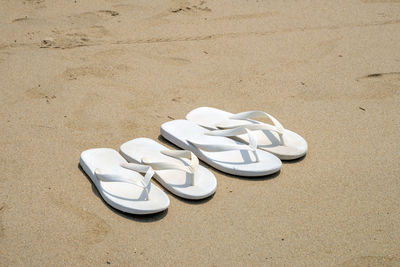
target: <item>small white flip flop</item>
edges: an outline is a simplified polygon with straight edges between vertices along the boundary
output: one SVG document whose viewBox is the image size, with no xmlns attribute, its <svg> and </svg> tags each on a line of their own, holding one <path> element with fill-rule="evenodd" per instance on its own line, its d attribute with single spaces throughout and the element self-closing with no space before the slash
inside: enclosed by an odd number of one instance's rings
<svg viewBox="0 0 400 267">
<path fill-rule="evenodd" d="M 257 149 L 257 145 L 254 139 L 251 140 L 250 145 L 247 145 L 226 137 L 220 136 L 213 136 L 211 132 L 191 121 L 185 120 L 174 120 L 162 124 L 161 129 L 161 135 L 174 144 L 183 149 L 191 151 L 200 159 L 210 165 L 219 170 L 230 174 L 244 176 L 262 176 L 271 174 L 280 170 L 282 163 L 277 157 L 268 152 Z"/>
<path fill-rule="evenodd" d="M 167 209 L 170 203 L 168 196 L 160 189 L 150 182 L 154 172 L 150 167 L 145 167 L 137 164 L 129 163 L 115 150 L 108 148 L 98 148 L 87 150 L 81 153 L 80 164 L 82 168 L 96 186 L 102 197 L 109 205 L 124 212 L 135 214 L 147 214 L 156 213 Z M 144 178 L 139 172 L 146 173 Z"/>
<path fill-rule="evenodd" d="M 142 164 L 145 166 L 150 166 L 155 172 L 154 178 L 167 189 L 174 194 L 180 197 L 188 199 L 202 199 L 210 196 L 215 193 L 217 185 L 217 181 L 214 175 L 208 170 L 199 164 L 197 157 L 192 152 L 185 150 L 171 150 L 151 139 L 145 138 L 138 138 L 124 143 L 120 148 L 120 153 L 130 162 Z"/>
<path fill-rule="evenodd" d="M 289 130 L 283 128 L 280 122 L 272 116 L 262 111 L 250 111 L 234 114 L 219 109 L 207 107 L 201 107 L 191 111 L 187 114 L 186 119 L 206 128 L 213 131 L 213 134 L 219 136 L 229 136 L 236 140 L 247 144 L 250 143 L 250 138 L 255 138 L 258 144 L 258 148 L 272 153 L 283 160 L 291 160 L 299 158 L 303 156 L 307 153 L 308 147 L 307 142 L 299 135 Z M 250 119 L 258 117 L 266 117 L 272 121 L 273 125 L 256 121 Z M 248 133 L 244 130 L 247 129 L 251 134 Z"/>
</svg>

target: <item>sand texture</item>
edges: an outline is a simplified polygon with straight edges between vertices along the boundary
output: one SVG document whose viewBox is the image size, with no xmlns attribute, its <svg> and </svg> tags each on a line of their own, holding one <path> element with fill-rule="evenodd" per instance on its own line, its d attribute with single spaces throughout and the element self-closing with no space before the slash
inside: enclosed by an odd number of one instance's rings
<svg viewBox="0 0 400 267">
<path fill-rule="evenodd" d="M 258 266 L 400 266 L 400 0 L 280 1 L 217 1 L 27 0 L 0 0 L 0 171 L 0 266 Z M 285 127 L 302 135 L 309 143 L 309 152 L 303 160 L 284 163 L 280 174 L 254 179 L 231 176 L 212 169 L 218 180 L 217 193 L 211 198 L 200 202 L 184 201 L 168 193 L 171 203 L 168 211 L 152 216 L 129 216 L 112 209 L 103 202 L 94 187 L 78 166 L 80 153 L 88 148 L 107 147 L 118 149 L 122 143 L 137 137 L 152 138 L 170 147 L 175 147 L 159 136 L 159 125 L 173 119 L 182 119 L 191 110 L 200 106 L 216 107 L 230 111 L 263 110 L 277 117 Z"/>
</svg>

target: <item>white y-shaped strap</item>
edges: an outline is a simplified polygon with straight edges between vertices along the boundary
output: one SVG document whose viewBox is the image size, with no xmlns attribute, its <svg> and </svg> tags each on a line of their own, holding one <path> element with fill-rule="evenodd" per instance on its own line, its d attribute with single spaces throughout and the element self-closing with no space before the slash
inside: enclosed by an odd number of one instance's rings
<svg viewBox="0 0 400 267">
<path fill-rule="evenodd" d="M 140 187 L 144 189 L 146 193 L 146 200 L 150 199 L 149 198 L 148 186 L 153 175 L 154 175 L 154 171 L 150 167 L 132 163 L 121 163 L 121 167 L 135 171 L 143 173 L 145 172 L 146 174 L 140 182 L 140 183 L 130 177 L 127 177 L 124 175 L 109 173 L 104 173 L 101 169 L 97 169 L 96 168 L 95 173 L 98 179 L 105 182 L 122 182 L 132 184 Z"/>
<path fill-rule="evenodd" d="M 162 150 L 164 151 L 159 151 L 164 155 L 176 158 L 186 158 L 190 160 L 189 166 L 186 166 L 181 164 L 177 164 L 169 162 L 152 162 L 145 158 L 142 158 L 142 163 L 150 166 L 155 170 L 163 170 L 172 169 L 179 170 L 190 173 L 190 185 L 194 185 L 195 181 L 194 177 L 197 169 L 199 165 L 199 161 L 197 157 L 190 151 L 186 150 Z"/>
<path fill-rule="evenodd" d="M 238 127 L 242 127 L 246 128 L 250 130 L 265 130 L 274 131 L 278 133 L 281 145 L 284 145 L 283 132 L 284 134 L 284 128 L 280 122 L 275 118 L 271 115 L 265 112 L 261 111 L 245 111 L 247 112 L 243 112 L 235 114 L 229 117 L 229 119 L 244 120 L 260 117 L 266 117 L 272 121 L 274 125 L 274 126 L 267 124 L 263 123 L 257 124 L 250 123 L 245 125 L 241 124 L 231 125 L 228 127 L 224 127 L 223 125 L 219 126 L 217 124 L 217 127 L 222 128 L 226 128 L 230 129 Z"/>
<path fill-rule="evenodd" d="M 233 144 L 235 145 L 221 144 L 202 144 L 187 140 L 189 143 L 198 148 L 208 152 L 216 152 L 236 150 L 245 150 L 252 151 L 256 158 L 256 162 L 259 162 L 259 156 L 257 152 L 257 141 L 254 135 L 249 130 L 244 127 L 238 127 L 238 128 L 223 130 L 217 130 L 206 132 L 205 135 L 218 136 L 233 136 L 241 134 L 247 133 L 249 137 L 249 145 L 239 145 Z"/>
</svg>

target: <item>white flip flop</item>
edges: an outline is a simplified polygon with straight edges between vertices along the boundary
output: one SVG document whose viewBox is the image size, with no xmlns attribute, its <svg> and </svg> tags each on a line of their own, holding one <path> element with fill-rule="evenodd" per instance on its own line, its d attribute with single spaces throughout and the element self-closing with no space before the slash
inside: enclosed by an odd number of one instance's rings
<svg viewBox="0 0 400 267">
<path fill-rule="evenodd" d="M 210 196 L 215 193 L 217 185 L 217 181 L 214 175 L 208 170 L 202 166 L 200 166 L 197 158 L 192 152 L 184 150 L 171 150 L 151 139 L 145 138 L 136 138 L 121 145 L 120 150 L 121 155 L 131 162 L 143 164 L 152 167 L 155 172 L 154 178 L 167 189 L 174 194 L 180 197 L 188 199 L 202 199 Z"/>
<path fill-rule="evenodd" d="M 191 121 L 210 130 L 214 130 L 214 135 L 229 136 L 238 141 L 248 144 L 250 137 L 244 130 L 239 128 L 244 128 L 251 131 L 258 144 L 258 148 L 272 153 L 283 160 L 291 160 L 299 158 L 303 156 L 307 153 L 308 147 L 307 143 L 304 138 L 294 132 L 283 128 L 280 122 L 272 116 L 262 111 L 250 111 L 234 114 L 219 109 L 207 107 L 201 107 L 193 110 L 187 114 L 186 119 Z M 273 125 L 256 121 L 250 119 L 258 117 L 265 117 L 271 120 Z"/>
<path fill-rule="evenodd" d="M 230 174 L 244 176 L 262 176 L 271 174 L 280 170 L 282 163 L 277 157 L 268 152 L 257 149 L 257 145 L 252 138 L 250 146 L 226 137 L 209 135 L 211 132 L 191 121 L 185 120 L 174 120 L 162 124 L 161 129 L 161 135 L 174 144 L 183 149 L 192 151 L 198 158 L 217 169 Z"/>
<path fill-rule="evenodd" d="M 82 168 L 96 186 L 102 197 L 109 205 L 124 212 L 135 214 L 147 214 L 156 213 L 167 209 L 170 203 L 168 196 L 160 189 L 150 182 L 154 172 L 150 167 L 145 167 L 137 164 L 129 163 L 115 150 L 108 148 L 98 148 L 87 150 L 81 153 L 80 164 Z M 145 178 L 138 172 L 146 173 Z"/>
</svg>

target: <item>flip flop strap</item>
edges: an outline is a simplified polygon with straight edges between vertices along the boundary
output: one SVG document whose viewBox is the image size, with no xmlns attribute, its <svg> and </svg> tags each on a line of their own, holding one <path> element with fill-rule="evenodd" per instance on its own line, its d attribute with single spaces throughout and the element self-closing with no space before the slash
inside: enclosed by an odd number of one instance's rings
<svg viewBox="0 0 400 267">
<path fill-rule="evenodd" d="M 145 158 L 142 158 L 142 163 L 151 166 L 153 170 L 170 170 L 170 169 L 183 171 L 189 173 L 190 175 L 190 184 L 194 186 L 194 177 L 199 165 L 199 161 L 197 157 L 190 151 L 186 150 L 162 150 L 161 153 L 167 156 L 169 156 L 175 158 L 185 158 L 190 160 L 189 166 L 185 166 L 185 165 L 168 162 L 152 162 Z"/>
<path fill-rule="evenodd" d="M 232 136 L 240 134 L 247 133 L 249 137 L 249 145 L 225 144 L 203 144 L 188 140 L 187 141 L 194 146 L 202 150 L 209 152 L 217 152 L 237 150 L 245 150 L 252 151 L 256 157 L 256 161 L 259 162 L 259 156 L 257 152 L 257 141 L 254 135 L 247 129 L 243 127 L 239 127 L 234 129 L 222 130 L 218 130 L 206 132 L 205 135 L 218 136 Z"/>
<path fill-rule="evenodd" d="M 233 119 L 244 120 L 251 119 L 259 117 L 265 117 L 271 120 L 276 128 L 275 131 L 276 131 L 281 134 L 283 134 L 284 130 L 284 128 L 280 122 L 275 118 L 271 115 L 265 112 L 261 111 L 247 111 L 239 113 L 238 113 L 231 116 L 228 118 Z"/>
<path fill-rule="evenodd" d="M 260 117 L 267 117 L 273 122 L 274 126 L 264 123 L 255 124 L 251 123 L 244 125 L 239 123 L 237 124 L 231 125 L 228 127 L 221 126 L 221 127 L 217 125 L 217 127 L 226 129 L 230 129 L 245 128 L 252 131 L 257 130 L 265 130 L 274 131 L 279 134 L 280 144 L 284 145 L 283 135 L 284 131 L 284 128 L 280 122 L 275 118 L 271 115 L 265 112 L 261 111 L 248 111 L 244 112 L 238 113 L 229 117 L 229 119 L 241 120 L 245 120 Z M 219 134 L 223 134 L 226 132 L 218 132 L 221 130 L 215 130 L 217 136 Z M 242 133 L 230 135 L 231 136 L 242 134 Z M 240 133 L 240 130 L 236 131 Z M 249 138 L 250 140 L 250 135 Z"/>
<path fill-rule="evenodd" d="M 112 173 L 105 173 L 100 169 L 96 169 L 95 172 L 96 177 L 101 181 L 106 182 L 122 182 L 132 184 L 139 187 L 143 188 L 146 193 L 146 200 L 150 199 L 149 198 L 148 186 L 152 177 L 154 174 L 154 170 L 151 169 L 151 167 L 132 163 L 121 163 L 121 167 L 134 171 L 143 173 L 145 172 L 146 173 L 142 180 L 139 181 L 139 182 L 125 175 L 123 175 Z"/>
<path fill-rule="evenodd" d="M 127 169 L 135 171 L 141 173 L 145 173 L 144 179 L 142 181 L 143 185 L 146 186 L 150 183 L 150 181 L 153 176 L 155 172 L 154 171 L 150 166 L 146 166 L 141 164 L 131 163 L 122 163 L 121 166 Z"/>
</svg>

